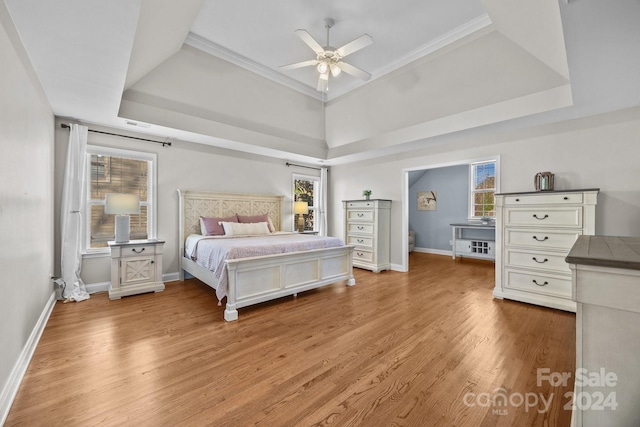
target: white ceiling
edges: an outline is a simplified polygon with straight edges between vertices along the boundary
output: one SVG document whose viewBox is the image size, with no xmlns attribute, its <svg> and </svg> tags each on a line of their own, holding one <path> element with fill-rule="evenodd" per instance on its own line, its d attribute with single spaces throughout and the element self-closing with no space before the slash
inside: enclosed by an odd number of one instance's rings
<svg viewBox="0 0 640 427">
<path fill-rule="evenodd" d="M 337 48 L 364 34 L 370 35 L 375 40 L 373 44 L 347 57 L 345 61 L 370 73 L 376 78 L 406 63 L 407 58 L 414 60 L 436 40 L 460 28 L 473 24 L 473 30 L 477 29 L 474 23 L 486 15 L 480 0 L 433 0 L 426 2 L 422 0 L 328 0 L 313 2 L 282 0 L 266 1 L 258 0 L 205 0 L 190 29 L 192 34 L 276 72 L 279 66 L 316 58 L 315 53 L 293 32 L 298 29 L 306 29 L 322 46 L 326 46 L 326 34 L 324 18 L 332 18 L 336 21 L 330 32 L 330 45 Z M 313 66 L 302 69 L 287 70 L 283 74 L 308 86 L 310 90 L 316 91 L 318 74 Z M 363 84 L 357 78 L 347 75 L 330 80 L 329 98 Z"/>
<path fill-rule="evenodd" d="M 597 101 L 601 111 L 638 104 L 631 91 L 613 92 L 626 85 L 637 86 L 638 55 L 632 55 L 640 35 L 636 21 L 640 6 L 638 0 L 621 0 L 604 8 L 598 0 L 433 0 L 428 2 L 417 0 L 329 0 L 309 2 L 282 0 L 73 0 L 4 0 L 55 114 L 83 122 L 294 160 L 320 162 L 354 161 L 408 150 L 439 136 L 493 123 L 538 123 L 597 112 L 592 106 Z M 331 31 L 331 45 L 338 47 L 366 33 L 373 37 L 373 44 L 347 57 L 348 62 L 373 74 L 373 79 L 366 84 L 344 73 L 332 82 L 324 108 L 316 91 L 317 75 L 313 67 L 280 72 L 278 66 L 314 58 L 311 49 L 293 32 L 302 27 L 325 45 L 325 17 L 337 20 Z M 300 124 L 277 114 L 306 113 Z M 148 127 L 130 127 L 130 121 L 148 122 Z M 215 95 L 222 89 L 229 92 L 224 101 Z M 270 111 L 267 95 L 280 110 Z M 555 109 L 557 118 L 538 114 Z M 584 103 L 567 110 L 573 99 Z M 626 79 L 604 77 L 611 72 Z"/>
</svg>

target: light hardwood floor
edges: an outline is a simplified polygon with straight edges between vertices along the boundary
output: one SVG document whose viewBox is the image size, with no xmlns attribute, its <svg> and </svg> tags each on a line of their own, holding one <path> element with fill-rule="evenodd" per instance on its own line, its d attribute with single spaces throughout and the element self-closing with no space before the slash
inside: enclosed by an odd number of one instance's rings
<svg viewBox="0 0 640 427">
<path fill-rule="evenodd" d="M 195 279 L 167 284 L 165 292 L 133 296 L 110 302 L 106 294 L 93 295 L 89 302 L 56 305 L 6 422 L 6 426 L 184 425 L 191 426 L 310 426 L 314 425 L 353 426 L 568 426 L 570 419 L 565 393 L 573 389 L 573 378 L 563 387 L 552 387 L 546 382 L 537 386 L 536 368 L 548 368 L 550 372 L 575 372 L 575 315 L 526 304 L 492 299 L 495 266 L 491 262 L 412 253 L 410 273 L 386 272 L 378 274 L 356 269 L 357 286 L 347 287 L 342 283 L 241 310 L 239 322 L 225 323 L 213 291 Z M 501 391 L 509 399 L 505 407 L 489 400 Z M 520 397 L 533 403 L 536 395 L 539 404 L 527 409 Z M 539 395 L 553 402 L 546 412 Z"/>
</svg>

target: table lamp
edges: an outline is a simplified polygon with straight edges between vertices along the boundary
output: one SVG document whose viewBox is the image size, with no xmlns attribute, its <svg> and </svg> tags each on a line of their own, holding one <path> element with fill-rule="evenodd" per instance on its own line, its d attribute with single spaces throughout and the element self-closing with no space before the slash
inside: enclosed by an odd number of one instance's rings
<svg viewBox="0 0 640 427">
<path fill-rule="evenodd" d="M 299 215 L 298 220 L 298 232 L 301 233 L 304 231 L 304 215 L 308 214 L 308 203 L 303 201 L 298 201 L 294 203 L 294 214 L 298 214 Z"/>
<path fill-rule="evenodd" d="M 134 194 L 109 193 L 105 195 L 106 199 L 105 210 L 105 214 L 116 214 L 115 221 L 115 243 L 127 243 L 130 239 L 130 219 L 129 214 L 140 214 L 140 205 L 139 196 Z"/>
</svg>

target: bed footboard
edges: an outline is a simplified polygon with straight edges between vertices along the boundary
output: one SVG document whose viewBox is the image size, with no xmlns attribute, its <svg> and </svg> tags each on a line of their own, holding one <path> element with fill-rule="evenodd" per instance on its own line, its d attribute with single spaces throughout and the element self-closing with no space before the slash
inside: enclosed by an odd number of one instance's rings
<svg viewBox="0 0 640 427">
<path fill-rule="evenodd" d="M 271 300 L 345 280 L 349 286 L 355 285 L 352 263 L 354 246 L 342 246 L 307 251 L 281 254 L 264 257 L 245 258 L 227 261 L 228 287 L 227 302 L 224 317 L 226 321 L 237 321 L 239 308 Z"/>
</svg>

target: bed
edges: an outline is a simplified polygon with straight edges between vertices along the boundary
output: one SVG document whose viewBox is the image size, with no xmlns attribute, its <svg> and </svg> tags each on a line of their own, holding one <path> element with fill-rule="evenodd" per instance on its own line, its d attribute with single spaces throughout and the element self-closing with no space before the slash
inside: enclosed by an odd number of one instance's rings
<svg viewBox="0 0 640 427">
<path fill-rule="evenodd" d="M 226 299 L 224 318 L 227 322 L 239 319 L 237 309 L 301 292 L 342 281 L 351 287 L 356 283 L 353 274 L 353 254 L 354 246 L 341 244 L 337 246 L 231 259 L 224 261 L 226 269 L 224 280 L 215 277 L 211 270 L 193 260 L 185 251 L 188 236 L 200 234 L 200 217 L 226 217 L 232 215 L 257 215 L 267 213 L 275 230 L 280 232 L 281 226 L 283 196 L 179 190 L 179 262 L 180 280 L 184 280 L 186 272 L 215 289 L 217 295 L 224 295 Z M 218 292 L 219 287 L 224 285 L 226 281 L 224 292 Z M 286 233 L 274 233 L 282 235 Z"/>
</svg>

